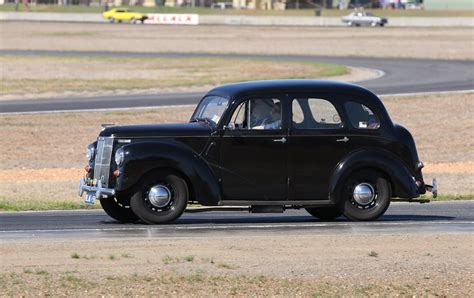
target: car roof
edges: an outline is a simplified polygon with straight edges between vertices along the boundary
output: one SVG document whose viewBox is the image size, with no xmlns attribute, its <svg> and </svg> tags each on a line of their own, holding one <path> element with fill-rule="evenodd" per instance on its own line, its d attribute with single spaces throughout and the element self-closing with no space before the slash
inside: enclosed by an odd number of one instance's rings
<svg viewBox="0 0 474 298">
<path fill-rule="evenodd" d="M 242 96 L 253 94 L 260 94 L 264 93 L 268 94 L 275 93 L 309 93 L 313 92 L 322 93 L 354 93 L 363 94 L 371 96 L 375 96 L 372 92 L 360 86 L 353 84 L 343 82 L 326 80 L 310 80 L 296 79 L 294 80 L 269 80 L 244 82 L 228 84 L 217 87 L 209 91 L 206 95 L 214 95 L 223 96 L 231 99 Z"/>
</svg>

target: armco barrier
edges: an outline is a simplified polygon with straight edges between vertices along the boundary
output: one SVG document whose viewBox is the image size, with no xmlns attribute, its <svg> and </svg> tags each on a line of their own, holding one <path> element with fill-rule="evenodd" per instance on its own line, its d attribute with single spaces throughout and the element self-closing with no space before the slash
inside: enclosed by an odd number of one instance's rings
<svg viewBox="0 0 474 298">
<path fill-rule="evenodd" d="M 218 25 L 236 25 L 259 26 L 345 26 L 339 17 L 296 17 L 274 16 L 242 16 L 236 15 L 232 16 L 226 15 L 200 15 L 198 22 L 193 22 L 193 24 Z M 44 13 L 22 12 L 0 12 L 0 21 L 47 21 L 70 22 L 106 22 L 100 14 L 80 13 Z M 399 27 L 474 27 L 474 18 L 464 17 L 393 17 L 389 19 L 388 26 Z"/>
</svg>

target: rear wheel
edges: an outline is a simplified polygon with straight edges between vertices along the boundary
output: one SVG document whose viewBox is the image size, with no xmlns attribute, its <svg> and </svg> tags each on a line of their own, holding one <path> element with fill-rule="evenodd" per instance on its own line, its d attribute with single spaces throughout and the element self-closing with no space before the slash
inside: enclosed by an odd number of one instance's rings
<svg viewBox="0 0 474 298">
<path fill-rule="evenodd" d="M 130 23 L 132 24 L 136 24 L 137 20 L 135 18 L 131 18 Z"/>
<path fill-rule="evenodd" d="M 100 203 L 105 212 L 111 217 L 120 222 L 125 223 L 136 222 L 139 218 L 132 210 L 130 204 L 130 199 L 120 197 L 108 198 L 101 198 Z"/>
<path fill-rule="evenodd" d="M 391 196 L 391 189 L 390 184 L 385 177 L 376 171 L 367 170 L 363 170 L 354 173 L 346 180 L 338 191 L 340 198 L 340 205 L 344 215 L 350 219 L 358 221 L 366 221 L 375 220 L 382 216 L 386 211 L 390 204 Z"/>
<path fill-rule="evenodd" d="M 336 207 L 314 207 L 310 208 L 305 208 L 307 212 L 316 217 L 322 220 L 329 221 L 333 220 L 341 216 L 342 212 Z"/>
<path fill-rule="evenodd" d="M 145 222 L 149 224 L 159 224 L 172 222 L 180 216 L 184 211 L 186 207 L 189 195 L 187 185 L 184 179 L 175 174 L 163 172 L 156 172 L 145 177 L 131 198 L 131 205 L 133 212 Z"/>
</svg>

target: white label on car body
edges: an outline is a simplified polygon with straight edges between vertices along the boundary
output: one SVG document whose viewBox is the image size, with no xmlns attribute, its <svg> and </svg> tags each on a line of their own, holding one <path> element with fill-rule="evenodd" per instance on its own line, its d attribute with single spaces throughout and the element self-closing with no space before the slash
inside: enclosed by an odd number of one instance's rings
<svg viewBox="0 0 474 298">
<path fill-rule="evenodd" d="M 147 14 L 148 19 L 146 21 L 145 19 L 145 24 L 160 24 L 181 25 L 198 25 L 199 23 L 199 15 L 197 14 Z"/>
</svg>

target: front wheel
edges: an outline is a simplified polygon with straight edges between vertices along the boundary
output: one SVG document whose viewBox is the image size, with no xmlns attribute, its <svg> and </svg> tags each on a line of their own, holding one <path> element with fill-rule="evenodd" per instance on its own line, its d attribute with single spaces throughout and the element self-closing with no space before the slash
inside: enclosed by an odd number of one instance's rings
<svg viewBox="0 0 474 298">
<path fill-rule="evenodd" d="M 307 212 L 311 214 L 313 216 L 325 221 L 331 221 L 341 216 L 342 212 L 336 207 L 314 207 L 310 208 L 305 208 Z"/>
<path fill-rule="evenodd" d="M 186 181 L 177 175 L 163 172 L 156 172 L 147 176 L 140 184 L 131 198 L 131 205 L 133 212 L 145 222 L 149 224 L 159 224 L 172 222 L 180 216 L 186 208 L 189 195 Z"/>
<path fill-rule="evenodd" d="M 105 212 L 111 217 L 120 222 L 125 223 L 135 222 L 139 219 L 137 215 L 133 212 L 130 206 L 130 200 L 125 199 L 120 197 L 115 197 L 113 198 L 101 198 L 100 203 Z"/>
<path fill-rule="evenodd" d="M 376 220 L 384 214 L 390 205 L 391 195 L 391 189 L 390 184 L 385 177 L 376 171 L 368 170 L 362 170 L 353 174 L 348 178 L 339 190 L 340 202 L 341 209 L 347 218 L 358 221 L 367 221 Z"/>
</svg>

